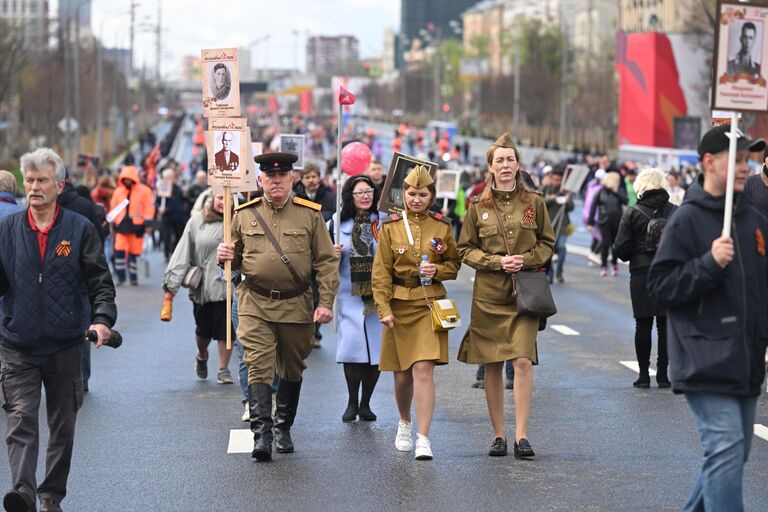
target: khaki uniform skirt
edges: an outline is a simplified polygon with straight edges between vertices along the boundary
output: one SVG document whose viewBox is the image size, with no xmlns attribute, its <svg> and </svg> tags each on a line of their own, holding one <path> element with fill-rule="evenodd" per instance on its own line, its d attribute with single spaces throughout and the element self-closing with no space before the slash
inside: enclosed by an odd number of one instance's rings
<svg viewBox="0 0 768 512">
<path fill-rule="evenodd" d="M 433 361 L 438 365 L 448 364 L 448 332 L 434 332 L 432 326 L 431 313 L 424 300 L 407 300 L 391 299 L 390 306 L 395 319 L 394 328 L 383 327 L 379 367 L 380 371 L 406 371 L 417 361 Z"/>
<path fill-rule="evenodd" d="M 491 304 L 474 299 L 472 304 L 471 323 L 462 341 L 457 358 L 463 363 L 473 364 L 501 362 L 521 358 L 528 358 L 534 364 L 538 364 L 538 358 L 536 342 L 539 322 L 537 318 L 517 315 L 515 304 Z"/>
</svg>

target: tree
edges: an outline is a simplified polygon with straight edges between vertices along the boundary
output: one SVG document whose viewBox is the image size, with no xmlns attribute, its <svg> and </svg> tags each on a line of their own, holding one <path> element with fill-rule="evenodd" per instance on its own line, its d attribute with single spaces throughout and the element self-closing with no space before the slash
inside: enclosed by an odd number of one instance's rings
<svg viewBox="0 0 768 512">
<path fill-rule="evenodd" d="M 23 41 L 23 32 L 17 27 L 3 20 L 0 20 L 0 106 L 4 103 L 10 91 L 17 76 L 16 70 L 20 66 L 22 61 Z"/>
</svg>

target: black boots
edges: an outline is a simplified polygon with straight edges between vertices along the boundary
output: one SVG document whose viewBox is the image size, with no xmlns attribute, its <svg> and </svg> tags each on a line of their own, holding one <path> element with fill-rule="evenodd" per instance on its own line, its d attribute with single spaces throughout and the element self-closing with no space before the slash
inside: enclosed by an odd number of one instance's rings
<svg viewBox="0 0 768 512">
<path fill-rule="evenodd" d="M 671 383 L 668 377 L 667 366 L 661 366 L 660 364 L 657 371 L 656 380 L 659 388 L 671 388 Z"/>
<path fill-rule="evenodd" d="M 273 423 L 272 414 L 272 389 L 269 384 L 259 383 L 252 383 L 248 385 L 249 395 L 249 403 L 251 426 L 251 430 L 254 434 L 254 448 L 251 456 L 260 462 L 271 460 L 273 435 L 272 429 Z"/>
<path fill-rule="evenodd" d="M 639 374 L 639 378 L 633 382 L 633 386 L 637 388 L 641 388 L 646 389 L 650 387 L 650 377 L 648 367 L 644 368 L 640 368 Z"/>
<path fill-rule="evenodd" d="M 277 453 L 294 453 L 294 447 L 290 433 L 290 429 L 294 422 L 298 405 L 302 381 L 291 382 L 281 379 L 279 383 L 276 398 L 276 411 L 274 425 L 275 445 Z"/>
</svg>

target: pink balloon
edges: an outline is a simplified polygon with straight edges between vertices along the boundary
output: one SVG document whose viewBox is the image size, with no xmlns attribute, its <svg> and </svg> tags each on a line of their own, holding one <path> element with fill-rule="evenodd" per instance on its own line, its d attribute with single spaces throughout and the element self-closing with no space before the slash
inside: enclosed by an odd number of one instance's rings
<svg viewBox="0 0 768 512">
<path fill-rule="evenodd" d="M 361 142 L 354 142 L 345 146 L 342 150 L 342 170 L 346 175 L 355 176 L 363 173 L 369 165 L 372 157 L 370 150 L 367 145 Z"/>
</svg>

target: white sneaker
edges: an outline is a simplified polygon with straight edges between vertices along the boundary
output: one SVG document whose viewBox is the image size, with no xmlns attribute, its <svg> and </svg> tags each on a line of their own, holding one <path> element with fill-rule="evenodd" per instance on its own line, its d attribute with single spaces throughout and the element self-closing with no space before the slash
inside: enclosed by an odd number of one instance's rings
<svg viewBox="0 0 768 512">
<path fill-rule="evenodd" d="M 401 420 L 400 420 L 398 424 L 398 429 L 396 437 L 395 444 L 396 449 L 400 451 L 407 452 L 413 449 L 413 443 L 411 435 L 411 423 Z"/>
<path fill-rule="evenodd" d="M 245 405 L 244 412 L 241 418 L 242 422 L 249 422 L 250 420 L 250 414 L 249 405 L 247 402 Z"/>
<path fill-rule="evenodd" d="M 416 447 L 415 452 L 415 460 L 432 460 L 433 456 L 431 448 L 431 443 L 427 437 L 417 433 Z"/>
</svg>

